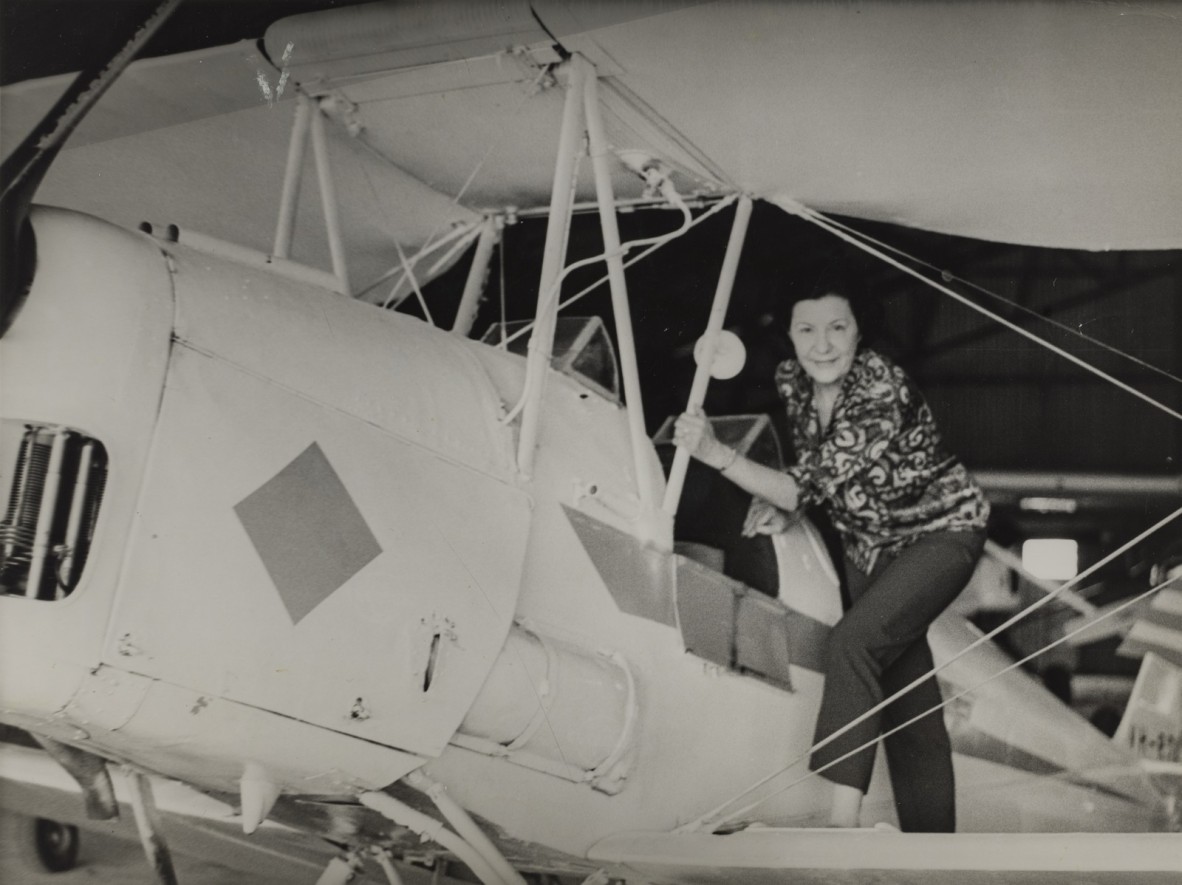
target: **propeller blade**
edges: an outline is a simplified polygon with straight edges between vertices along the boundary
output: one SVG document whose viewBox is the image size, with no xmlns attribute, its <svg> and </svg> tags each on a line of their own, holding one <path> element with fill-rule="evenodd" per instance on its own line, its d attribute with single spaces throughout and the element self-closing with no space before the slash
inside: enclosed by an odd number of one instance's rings
<svg viewBox="0 0 1182 885">
<path fill-rule="evenodd" d="M 55 157 L 73 131 L 180 4 L 183 0 L 163 0 L 109 61 L 102 66 L 82 71 L 38 124 L 0 166 L 0 337 L 7 331 L 28 294 L 35 266 L 35 248 L 28 218 L 34 195 Z"/>
</svg>

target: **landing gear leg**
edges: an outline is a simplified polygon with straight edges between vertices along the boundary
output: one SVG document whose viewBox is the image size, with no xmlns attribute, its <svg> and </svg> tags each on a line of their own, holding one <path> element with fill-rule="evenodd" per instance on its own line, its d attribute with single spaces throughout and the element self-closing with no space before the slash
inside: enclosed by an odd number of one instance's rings
<svg viewBox="0 0 1182 885">
<path fill-rule="evenodd" d="M 132 786 L 132 805 L 135 819 L 143 847 L 161 885 L 179 885 L 171 858 L 171 854 L 160 827 L 160 820 L 153 797 L 151 783 L 147 776 L 141 772 L 133 772 L 130 779 Z"/>
<path fill-rule="evenodd" d="M 317 881 L 316 885 L 347 885 L 354 880 L 357 874 L 361 869 L 361 862 L 355 854 L 351 853 L 349 855 L 334 857 L 327 865 Z"/>
<path fill-rule="evenodd" d="M 382 848 L 374 849 L 373 855 L 377 863 L 386 875 L 389 885 L 404 885 L 404 881 L 394 866 L 390 855 L 388 851 Z"/>
</svg>

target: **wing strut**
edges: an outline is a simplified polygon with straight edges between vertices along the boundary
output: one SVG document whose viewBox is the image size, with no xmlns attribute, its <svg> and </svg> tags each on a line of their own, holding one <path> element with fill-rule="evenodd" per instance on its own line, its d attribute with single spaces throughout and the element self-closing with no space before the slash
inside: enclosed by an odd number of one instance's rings
<svg viewBox="0 0 1182 885">
<path fill-rule="evenodd" d="M 338 278 L 345 294 L 350 292 L 343 241 L 340 227 L 337 200 L 328 157 L 323 110 L 318 105 L 313 111 L 311 125 L 312 146 L 319 185 L 327 235 L 334 275 Z"/>
<path fill-rule="evenodd" d="M 739 200 L 706 330 L 703 336 L 704 346 L 702 357 L 697 366 L 686 408 L 689 413 L 700 409 L 704 401 L 716 353 L 718 338 L 724 322 L 753 205 L 750 197 L 744 196 Z M 690 457 L 688 450 L 678 447 L 671 467 L 663 505 L 663 510 L 671 516 L 675 515 L 684 483 Z"/>
<path fill-rule="evenodd" d="M 168 845 L 161 831 L 160 818 L 153 795 L 151 782 L 145 773 L 137 771 L 131 774 L 131 802 L 138 831 L 146 854 L 161 885 L 179 885 Z"/>
<path fill-rule="evenodd" d="M 311 121 L 310 99 L 301 91 L 297 95 L 296 111 L 290 141 L 273 250 L 274 258 L 289 258 L 293 237 L 307 138 Z"/>
<path fill-rule="evenodd" d="M 628 295 L 623 267 L 623 258 L 608 160 L 610 151 L 604 131 L 598 96 L 598 75 L 592 67 L 585 79 L 585 109 L 590 157 L 592 161 L 603 241 L 625 393 L 636 484 L 643 514 L 647 517 L 656 512 L 653 491 L 652 462 L 648 456 L 649 443 L 644 422 L 643 406 Z M 575 55 L 572 63 L 592 66 L 580 56 Z M 647 526 L 652 521 L 646 518 L 641 522 Z"/>
<path fill-rule="evenodd" d="M 482 224 L 476 249 L 451 331 L 461 337 L 468 337 L 476 318 L 481 298 L 484 293 L 488 271 L 494 248 L 501 239 L 504 222 L 503 216 L 497 215 L 486 216 Z"/>
<path fill-rule="evenodd" d="M 670 507 L 668 491 L 663 509 L 657 507 L 651 450 L 644 424 L 643 403 L 623 260 L 626 249 L 650 242 L 662 243 L 683 233 L 694 224 L 688 208 L 659 169 L 634 169 L 653 185 L 659 184 L 664 197 L 683 211 L 683 226 L 667 236 L 621 244 L 616 217 L 616 205 L 607 157 L 612 153 L 604 131 L 599 102 L 598 77 L 594 65 L 576 53 L 566 65 L 568 82 L 551 195 L 549 217 L 537 305 L 521 402 L 522 418 L 518 455 L 518 471 L 526 478 L 532 473 L 546 370 L 550 363 L 561 281 L 567 272 L 580 265 L 599 258 L 606 262 L 622 372 L 636 487 L 648 541 L 657 544 L 670 543 L 670 520 L 680 493 L 680 481 Z M 573 203 L 580 125 L 580 101 L 585 119 L 588 151 L 592 162 L 604 249 L 603 254 L 562 269 Z M 752 206 L 750 198 L 741 198 L 715 301 L 710 356 L 725 314 Z M 700 404 L 709 375 L 702 377 L 697 398 Z M 680 468 L 684 480 L 685 462 Z"/>
<path fill-rule="evenodd" d="M 553 345 L 558 304 L 558 293 L 569 231 L 574 192 L 574 176 L 578 158 L 580 137 L 579 112 L 583 97 L 583 83 L 586 72 L 584 64 L 567 63 L 568 82 L 551 194 L 550 210 L 545 242 L 534 329 L 529 341 L 518 457 L 518 471 L 527 478 L 532 474 L 539 427 L 541 403 Z"/>
<path fill-rule="evenodd" d="M 283 261 L 289 258 L 293 239 L 306 147 L 310 136 L 332 266 L 332 274 L 337 284 L 334 288 L 345 295 L 351 294 L 347 270 L 346 253 L 340 226 L 338 204 L 328 154 L 324 120 L 323 100 L 314 105 L 305 93 L 299 92 L 286 163 L 277 219 L 272 258 Z"/>
</svg>

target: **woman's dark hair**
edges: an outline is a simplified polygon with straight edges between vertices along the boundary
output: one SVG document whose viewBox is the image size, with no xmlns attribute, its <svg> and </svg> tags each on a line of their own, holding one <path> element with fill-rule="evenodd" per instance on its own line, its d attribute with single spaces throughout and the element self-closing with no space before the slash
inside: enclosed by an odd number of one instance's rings
<svg viewBox="0 0 1182 885">
<path fill-rule="evenodd" d="M 844 298 L 849 304 L 860 332 L 860 346 L 871 344 L 884 321 L 881 300 L 867 293 L 862 277 L 852 273 L 840 264 L 831 264 L 818 273 L 807 278 L 796 285 L 789 286 L 779 301 L 777 314 L 783 327 L 788 328 L 795 305 L 801 301 L 816 300 L 828 295 L 834 295 Z"/>
</svg>

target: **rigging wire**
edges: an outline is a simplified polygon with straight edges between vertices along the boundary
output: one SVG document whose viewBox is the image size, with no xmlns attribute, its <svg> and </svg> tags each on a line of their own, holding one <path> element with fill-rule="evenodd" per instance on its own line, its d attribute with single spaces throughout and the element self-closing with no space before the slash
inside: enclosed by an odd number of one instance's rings
<svg viewBox="0 0 1182 885">
<path fill-rule="evenodd" d="M 1062 593 L 1078 584 L 1157 531 L 1182 515 L 1182 506 L 1059 587 L 1055 592 L 1045 595 L 988 632 L 983 634 L 959 652 L 883 700 L 856 718 L 813 745 L 786 765 L 766 776 L 730 799 L 685 826 L 683 830 L 699 829 L 703 826 L 716 826 L 760 804 L 766 797 L 737 811 L 726 812 L 727 808 L 785 773 L 817 751 L 827 746 L 885 708 L 896 700 L 972 651 L 988 642 L 1001 633 L 1058 597 Z M 811 772 L 792 786 L 812 776 Z M 776 794 L 788 787 L 775 790 Z"/>
<path fill-rule="evenodd" d="M 827 216 L 789 198 L 777 197 L 772 200 L 783 209 L 808 221 L 912 276 L 963 304 L 1042 346 L 1176 419 L 1182 421 L 1182 414 L 1078 357 L 1047 341 L 1030 331 L 974 302 L 947 286 L 930 279 L 919 272 L 871 246 L 837 226 Z"/>
<path fill-rule="evenodd" d="M 400 260 L 404 266 L 405 278 L 409 280 L 420 306 L 424 313 L 427 322 L 433 326 L 436 325 L 418 283 L 417 278 L 413 271 L 407 264 L 406 256 L 400 242 L 395 239 L 395 244 Z"/>
<path fill-rule="evenodd" d="M 459 206 L 462 199 L 494 151 L 501 147 L 512 128 L 509 124 L 517 117 L 528 100 L 541 92 L 543 80 L 552 75 L 553 64 L 542 67 L 524 91 L 520 100 L 513 109 L 504 119 L 506 125 L 502 128 L 500 137 L 490 140 L 484 151 L 460 188 L 451 201 L 453 206 Z M 386 163 L 402 171 L 398 164 L 367 140 L 363 129 L 356 137 L 357 142 Z M 420 254 L 431 247 L 436 237 L 448 226 L 449 222 L 443 222 L 430 233 L 420 248 L 410 260 L 412 264 L 417 261 Z M 399 271 L 397 265 L 375 280 L 370 282 L 359 290 L 360 294 L 368 292 Z"/>
<path fill-rule="evenodd" d="M 694 219 L 689 227 L 695 226 L 734 203 L 738 198 L 738 194 L 731 194 L 715 203 L 701 215 Z M 609 277 L 605 275 L 578 292 L 559 303 L 558 310 L 562 311 L 608 281 Z M 672 240 L 665 240 L 651 245 L 647 249 L 624 262 L 623 267 L 627 268 L 640 261 Z M 532 330 L 534 323 L 531 321 L 497 344 L 503 348 L 513 341 Z M 630 247 L 636 244 L 625 244 Z M 598 256 L 602 258 L 607 256 Z"/>
<path fill-rule="evenodd" d="M 463 232 L 455 241 L 425 272 L 432 279 L 441 267 L 445 267 L 462 251 L 480 237 L 483 222 L 458 229 Z M 411 287 L 417 289 L 417 279 L 413 267 L 414 259 L 426 254 L 421 250 L 409 261 L 398 245 L 399 256 L 402 263 L 401 276 L 390 289 L 390 293 L 380 307 L 387 310 L 397 297 L 399 305 L 406 296 L 398 297 L 398 288 L 409 279 Z M 453 238 L 449 236 L 438 241 L 437 246 L 444 244 Z M 387 276 L 394 276 L 398 271 Z"/>
<path fill-rule="evenodd" d="M 814 770 L 795 781 L 776 789 L 756 802 L 738 811 L 728 815 L 727 819 L 750 810 L 770 798 L 804 782 L 847 759 L 873 746 L 901 730 L 946 707 L 1039 656 L 1072 639 L 1081 633 L 1158 593 L 1167 587 L 1179 581 L 1178 576 L 1166 580 L 1132 597 L 1065 634 L 1058 639 L 1015 661 L 984 679 L 935 705 L 925 711 L 879 735 L 871 740 Z"/>
<path fill-rule="evenodd" d="M 618 248 L 574 262 L 563 269 L 545 294 L 539 301 L 534 323 L 516 333 L 514 337 L 523 333 L 528 328 L 532 328 L 538 318 L 549 312 L 560 292 L 562 283 L 569 274 L 578 268 L 614 257 L 624 255 L 631 249 L 639 246 L 652 244 L 655 248 L 681 236 L 693 226 L 692 211 L 670 186 L 667 195 L 682 212 L 682 225 L 674 231 L 658 236 L 640 239 L 621 244 Z M 518 401 L 510 411 L 501 419 L 502 423 L 509 423 L 522 411 L 531 391 L 526 387 Z M 499 344 L 503 348 L 507 345 L 509 338 Z"/>
<path fill-rule="evenodd" d="M 473 222 L 468 224 L 456 223 L 446 235 L 429 244 L 425 243 L 414 255 L 408 257 L 408 262 L 413 268 L 419 261 L 451 243 L 452 247 L 439 258 L 428 272 L 430 273 L 453 254 L 454 249 L 464 247 L 479 235 L 479 223 Z M 401 263 L 386 271 L 356 292 L 355 298 L 363 297 L 383 283 L 403 272 Z M 371 182 L 371 188 L 375 201 L 379 200 Z"/>
<path fill-rule="evenodd" d="M 742 190 L 739 184 L 727 174 L 725 170 L 708 155 L 691 139 L 664 116 L 616 77 L 603 77 L 600 82 L 603 90 L 609 92 L 656 128 L 659 134 L 663 135 L 690 157 L 718 181 L 722 182 L 729 190 L 738 192 Z"/>
<path fill-rule="evenodd" d="M 1182 384 L 1182 379 L 1166 370 L 1150 363 L 1029 307 L 1018 303 L 988 289 L 983 286 L 915 256 L 901 249 L 831 217 L 825 216 L 830 224 L 866 241 L 939 274 L 945 282 L 955 281 L 985 296 L 1005 304 L 1019 311 L 1042 321 L 1097 347 L 1129 361 L 1147 370 L 1158 374 L 1169 380 Z"/>
<path fill-rule="evenodd" d="M 447 262 L 460 249 L 464 247 L 479 235 L 479 228 L 475 223 L 465 227 L 459 225 L 433 245 L 427 240 L 412 258 L 408 259 L 400 242 L 395 237 L 393 241 L 398 254 L 400 265 L 392 269 L 354 294 L 352 298 L 360 298 L 381 283 L 402 270 L 402 278 L 395 283 L 388 297 L 380 307 L 387 309 L 395 297 L 402 282 L 408 279 L 426 318 L 431 325 L 435 324 L 411 265 L 453 240 L 458 241 L 433 264 L 427 273 L 432 273 Z M 378 197 L 376 186 L 369 170 L 363 165 L 361 169 L 362 176 L 387 223 L 393 225 L 385 203 Z M 431 236 L 441 231 L 441 226 Z M 371 147 L 380 156 L 382 155 Z"/>
</svg>

